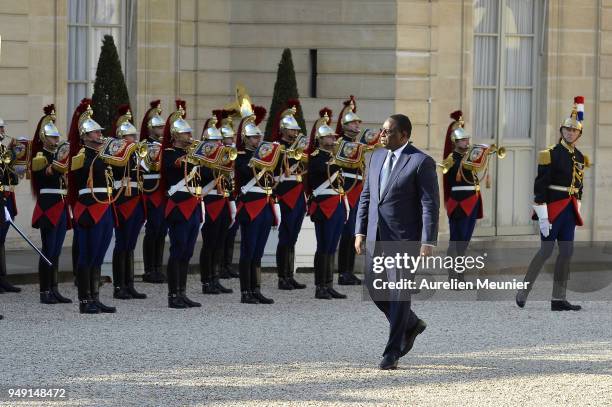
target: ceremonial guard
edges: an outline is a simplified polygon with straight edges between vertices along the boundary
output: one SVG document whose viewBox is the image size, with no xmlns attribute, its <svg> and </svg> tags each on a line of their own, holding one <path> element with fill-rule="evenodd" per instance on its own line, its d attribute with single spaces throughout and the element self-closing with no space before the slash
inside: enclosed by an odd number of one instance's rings
<svg viewBox="0 0 612 407">
<path fill-rule="evenodd" d="M 143 281 L 151 283 L 164 283 L 166 279 L 163 270 L 163 258 L 167 228 L 164 213 L 166 196 L 160 185 L 160 171 L 161 145 L 165 121 L 161 115 L 162 111 L 160 100 L 155 100 L 150 103 L 150 107 L 144 116 L 140 130 L 140 142 L 147 141 L 147 158 L 141 161 L 143 198 L 145 203 L 146 213 L 145 231 L 143 241 L 143 256 L 144 270 Z"/>
<path fill-rule="evenodd" d="M 6 142 L 0 144 L 0 192 L 2 193 L 1 200 L 2 205 L 0 217 L 0 293 L 8 292 L 15 293 L 21 292 L 21 288 L 13 286 L 6 277 L 6 254 L 4 249 L 4 245 L 10 224 L 6 221 L 7 211 L 13 220 L 17 214 L 17 205 L 15 201 L 15 193 L 14 188 L 20 180 L 14 167 L 15 159 L 15 153 L 11 150 L 15 143 L 12 139 L 6 148 Z M 7 136 L 4 120 L 0 119 L 0 142 L 3 142 Z"/>
<path fill-rule="evenodd" d="M 114 186 L 114 209 L 117 219 L 114 230 L 115 234 L 115 245 L 113 251 L 112 264 L 114 289 L 113 298 L 118 299 L 143 299 L 147 297 L 145 293 L 139 293 L 134 286 L 134 252 L 140 231 L 145 221 L 145 211 L 144 204 L 140 190 L 140 168 L 138 150 L 129 156 L 124 167 L 113 166 Z M 114 122 L 111 134 L 116 138 L 131 143 L 135 143 L 138 136 L 138 131 L 132 123 L 132 117 L 129 105 L 123 105 L 118 108 L 117 117 Z M 145 144 L 141 144 L 142 152 L 147 153 Z"/>
<path fill-rule="evenodd" d="M 239 274 L 232 268 L 235 240 L 239 224 L 235 219 L 235 214 L 234 219 L 230 226 L 224 241 L 220 275 L 221 278 L 238 278 Z M 230 147 L 236 147 L 236 136 L 234 130 L 232 116 L 237 113 L 232 110 L 222 110 L 221 113 L 220 130 L 223 137 L 223 145 Z M 234 199 L 237 192 L 234 184 L 234 189 L 232 195 L 232 199 Z M 235 179 L 235 175 L 233 170 L 230 175 L 233 182 Z M 235 209 L 235 200 L 234 205 L 233 209 Z"/>
<path fill-rule="evenodd" d="M 307 286 L 294 280 L 295 258 L 295 247 L 306 211 L 306 201 L 303 181 L 305 180 L 306 170 L 303 161 L 308 140 L 301 132 L 301 128 L 294 117 L 300 107 L 300 100 L 294 99 L 288 101 L 285 107 L 276 118 L 273 126 L 272 135 L 273 141 L 280 143 L 282 147 L 281 157 L 275 169 L 275 179 L 277 183 L 275 192 L 281 213 L 281 221 L 278 231 L 278 243 L 276 251 L 276 260 L 278 280 L 278 288 L 283 290 L 303 289 Z"/>
<path fill-rule="evenodd" d="M 345 294 L 338 293 L 333 287 L 333 269 L 334 257 L 342 232 L 343 227 L 347 219 L 348 205 L 343 187 L 344 181 L 341 168 L 333 162 L 333 158 L 337 135 L 329 125 L 332 114 L 331 109 L 325 108 L 320 111 L 320 117 L 315 123 L 311 131 L 308 148 L 308 176 L 309 194 L 308 213 L 315 226 L 317 245 L 314 259 L 315 289 L 315 299 L 347 298 Z"/>
<path fill-rule="evenodd" d="M 580 207 L 583 190 L 584 170 L 590 166 L 589 158 L 576 148 L 576 144 L 583 131 L 584 97 L 580 96 L 574 98 L 574 105 L 570 117 L 564 120 L 560 127 L 560 138 L 557 144 L 539 153 L 538 162 L 538 172 L 534 184 L 534 220 L 538 221 L 542 246 L 529 265 L 524 281 L 528 284 L 527 289 L 519 290 L 516 296 L 516 302 L 519 307 L 524 307 L 529 293 L 543 265 L 553 252 L 555 241 L 558 242 L 559 252 L 555 265 L 551 307 L 552 311 L 580 310 L 582 306 L 569 303 L 566 299 L 566 291 L 570 262 L 573 252 L 574 235 L 576 226 L 583 226 L 583 221 L 580 212 Z"/>
<path fill-rule="evenodd" d="M 112 166 L 106 163 L 101 156 L 104 146 L 109 144 L 102 134 L 102 127 L 92 118 L 91 99 L 83 99 L 74 112 L 71 123 L 68 138 L 70 145 L 70 153 L 71 165 L 68 177 L 68 199 L 72 208 L 74 228 L 77 230 L 78 246 L 77 282 L 80 313 L 92 314 L 99 313 L 115 313 L 117 308 L 102 304 L 99 299 L 99 287 L 102 262 L 112 239 L 115 220 L 112 205 L 114 180 Z"/>
<path fill-rule="evenodd" d="M 472 236 L 477 220 L 483 218 L 483 208 L 480 190 L 480 181 L 477 173 L 463 167 L 463 160 L 470 146 L 470 136 L 465 130 L 461 111 L 454 111 L 450 116 L 453 120 L 448 127 L 445 139 L 443 169 L 444 202 L 449 220 L 449 246 L 447 254 L 451 256 L 464 256 Z M 456 279 L 464 282 L 464 273 L 456 273 L 453 269 L 449 269 L 449 279 Z"/>
<path fill-rule="evenodd" d="M 60 146 L 60 134 L 55 124 L 56 115 L 54 105 L 47 105 L 44 109 L 44 115 L 39 121 L 32 142 L 31 160 L 29 164 L 32 194 L 37 199 L 32 218 L 32 227 L 40 230 L 43 255 L 51 261 L 52 265 L 40 258 L 38 268 L 40 291 L 40 302 L 45 304 L 72 303 L 72 300 L 62 296 L 58 290 L 58 271 L 59 259 L 67 229 L 71 227 L 71 221 L 68 207 L 65 197 L 67 193 L 66 174 L 69 168 L 67 159 L 70 147 L 68 142 L 63 142 Z"/>
<path fill-rule="evenodd" d="M 258 304 L 271 304 L 275 301 L 262 295 L 260 289 L 260 267 L 265 247 L 271 228 L 275 221 L 273 189 L 274 185 L 273 172 L 280 154 L 280 146 L 275 143 L 262 142 L 263 134 L 257 125 L 263 120 L 266 112 L 264 108 L 260 107 L 252 108 L 250 103 L 245 97 L 241 102 L 241 119 L 237 131 L 237 144 L 238 156 L 235 163 L 235 184 L 238 191 L 237 206 L 237 219 L 240 223 L 241 239 L 239 267 L 241 296 L 241 303 Z M 260 150 L 260 145 L 265 143 L 265 147 Z"/>
<path fill-rule="evenodd" d="M 170 253 L 167 266 L 168 296 L 168 304 L 170 308 L 182 309 L 190 307 L 201 307 L 200 303 L 193 301 L 187 297 L 186 292 L 187 276 L 189 267 L 189 262 L 192 256 L 202 220 L 200 168 L 189 160 L 188 155 L 190 147 L 193 143 L 192 136 L 192 128 L 185 119 L 185 100 L 176 100 L 176 106 L 177 110 L 169 116 L 164 127 L 161 175 L 161 184 L 166 192 L 167 198 L 165 210 L 165 218 L 168 225 L 168 233 L 170 240 Z"/>
<path fill-rule="evenodd" d="M 360 195 L 363 188 L 363 168 L 348 169 L 343 169 L 344 184 L 343 186 L 350 209 L 348 219 L 343 228 L 338 249 L 338 285 L 361 285 L 361 280 L 354 273 L 355 256 L 356 254 L 354 246 L 355 237 L 354 236 L 356 219 L 357 207 Z M 347 141 L 352 142 L 358 141 L 360 130 L 361 119 L 356 115 L 356 101 L 352 94 L 349 99 L 344 102 L 344 106 L 338 118 L 336 129 L 337 134 Z"/>
<path fill-rule="evenodd" d="M 225 240 L 231 223 L 233 223 L 236 212 L 236 207 L 233 198 L 233 183 L 230 172 L 222 172 L 218 167 L 209 166 L 201 166 L 201 182 L 203 186 L 202 191 L 205 211 L 204 222 L 201 230 L 202 236 L 202 247 L 200 253 L 200 271 L 203 294 L 210 294 L 230 293 L 234 291 L 225 287 L 219 282 L 219 277 Z M 208 141 L 207 150 L 211 153 L 221 153 L 223 136 L 217 126 L 221 117 L 221 111 L 213 111 L 215 116 L 206 120 L 202 134 L 202 140 Z"/>
<path fill-rule="evenodd" d="M 15 199 L 14 186 L 18 184 L 19 178 L 14 167 L 16 157 L 12 149 L 15 143 L 12 138 L 7 148 L 6 143 L 0 144 L 0 189 L 1 197 L 0 232 L 0 293 L 9 292 L 19 293 L 22 289 L 13 285 L 8 281 L 7 277 L 5 247 L 6 236 L 10 225 L 5 216 L 10 215 L 13 220 L 17 213 L 17 208 Z M 7 136 L 4 120 L 0 118 L 0 143 L 4 141 Z"/>
</svg>

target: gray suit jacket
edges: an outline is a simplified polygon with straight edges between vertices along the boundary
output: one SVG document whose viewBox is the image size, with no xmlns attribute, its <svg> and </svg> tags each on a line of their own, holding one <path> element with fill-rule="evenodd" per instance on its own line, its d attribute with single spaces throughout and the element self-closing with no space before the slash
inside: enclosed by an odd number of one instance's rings
<svg viewBox="0 0 612 407">
<path fill-rule="evenodd" d="M 412 241 L 435 245 L 437 241 L 439 212 L 439 192 L 435 160 L 410 144 L 405 147 L 393 169 L 381 198 L 379 200 L 379 182 L 382 169 L 388 150 L 383 148 L 377 150 L 373 152 L 367 165 L 366 181 L 359 200 L 355 233 L 366 235 L 366 241 Z"/>
</svg>

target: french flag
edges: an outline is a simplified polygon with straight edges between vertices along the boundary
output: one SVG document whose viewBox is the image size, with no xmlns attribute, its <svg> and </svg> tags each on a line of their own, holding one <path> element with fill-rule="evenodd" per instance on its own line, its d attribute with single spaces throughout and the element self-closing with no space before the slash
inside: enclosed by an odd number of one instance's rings
<svg viewBox="0 0 612 407">
<path fill-rule="evenodd" d="M 584 118 L 584 96 L 576 96 L 574 99 L 574 103 L 576 104 L 577 108 L 577 121 L 582 122 Z"/>
</svg>

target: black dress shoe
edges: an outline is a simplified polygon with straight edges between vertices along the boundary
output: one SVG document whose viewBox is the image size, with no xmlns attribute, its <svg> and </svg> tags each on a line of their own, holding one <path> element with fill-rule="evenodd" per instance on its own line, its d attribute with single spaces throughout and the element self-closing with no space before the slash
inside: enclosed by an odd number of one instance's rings
<svg viewBox="0 0 612 407">
<path fill-rule="evenodd" d="M 295 288 L 294 287 L 290 282 L 289 280 L 283 277 L 279 277 L 278 280 L 278 289 L 281 290 L 292 290 Z"/>
<path fill-rule="evenodd" d="M 519 308 L 524 308 L 524 307 L 526 304 L 526 296 L 524 296 L 520 291 L 516 293 L 515 301 L 516 303 Z"/>
<path fill-rule="evenodd" d="M 123 287 L 115 287 L 113 293 L 113 298 L 116 299 L 124 300 L 133 299 L 132 295 L 128 292 L 127 288 Z"/>
<path fill-rule="evenodd" d="M 391 354 L 386 354 L 383 358 L 378 367 L 382 370 L 393 370 L 397 369 L 398 363 L 398 358 Z"/>
<path fill-rule="evenodd" d="M 337 291 L 332 287 L 328 287 L 327 290 L 330 295 L 333 299 L 345 299 L 348 297 L 344 294 L 342 294 Z"/>
<path fill-rule="evenodd" d="M 233 289 L 227 288 L 222 285 L 218 280 L 214 281 L 213 280 L 213 284 L 220 293 L 225 294 L 229 294 L 233 293 Z"/>
<path fill-rule="evenodd" d="M 168 295 L 168 306 L 169 308 L 180 309 L 185 309 L 187 308 L 187 304 L 183 301 L 182 297 L 181 297 L 176 294 L 170 294 L 172 295 Z"/>
<path fill-rule="evenodd" d="M 190 308 L 195 307 L 201 307 L 201 303 L 193 301 L 187 297 L 186 296 L 182 296 L 182 299 L 185 304 Z"/>
<path fill-rule="evenodd" d="M 141 293 L 137 291 L 136 290 L 132 285 L 128 285 L 127 290 L 127 291 L 132 298 L 135 299 L 146 299 L 147 297 L 148 296 L 144 293 Z"/>
<path fill-rule="evenodd" d="M 252 294 L 257 300 L 260 304 L 274 304 L 274 300 L 270 298 L 265 297 L 259 290 L 260 289 L 256 289 Z"/>
<path fill-rule="evenodd" d="M 51 291 L 42 291 L 44 292 L 40 292 L 40 303 L 45 304 L 56 304 L 59 302 L 58 301 Z"/>
<path fill-rule="evenodd" d="M 13 285 L 4 277 L 5 278 L 0 277 L 0 286 L 5 292 L 9 292 L 18 293 L 22 291 L 23 290 L 19 287 Z"/>
<path fill-rule="evenodd" d="M 318 299 L 332 299 L 332 297 L 326 287 L 324 287 L 318 286 L 320 287 L 316 287 L 315 298 Z"/>
<path fill-rule="evenodd" d="M 413 329 L 406 333 L 406 337 L 404 346 L 401 352 L 400 357 L 406 355 L 412 348 L 414 344 L 416 337 L 420 334 L 426 329 L 427 325 L 423 320 L 419 319 Z"/>
<path fill-rule="evenodd" d="M 96 314 L 100 313 L 100 309 L 90 300 L 80 300 L 79 303 L 79 312 L 82 314 Z"/>
<path fill-rule="evenodd" d="M 552 300 L 551 303 L 551 311 L 578 311 L 582 309 L 583 308 L 579 305 L 574 305 L 570 303 L 566 300 Z"/>
<path fill-rule="evenodd" d="M 306 284 L 304 284 L 300 283 L 293 278 L 294 277 L 290 277 L 286 279 L 293 287 L 295 289 L 303 289 L 307 288 Z"/>
<path fill-rule="evenodd" d="M 211 294 L 215 295 L 220 294 L 220 290 L 215 286 L 213 282 L 209 282 L 205 283 L 202 283 L 202 293 L 205 294 Z"/>
<path fill-rule="evenodd" d="M 241 303 L 250 304 L 258 304 L 259 302 L 253 295 L 251 292 L 245 292 L 241 293 Z"/>
<path fill-rule="evenodd" d="M 116 313 L 116 308 L 112 306 L 108 306 L 100 302 L 98 299 L 95 299 L 93 300 L 95 305 L 99 310 L 100 313 Z"/>
<path fill-rule="evenodd" d="M 72 300 L 63 296 L 59 292 L 57 287 L 52 287 L 51 290 L 52 294 L 54 295 L 58 302 L 59 303 L 72 303 Z"/>
<path fill-rule="evenodd" d="M 362 281 L 357 277 L 353 274 L 348 272 L 343 273 L 339 274 L 338 279 L 338 284 L 341 285 L 361 285 Z"/>
</svg>

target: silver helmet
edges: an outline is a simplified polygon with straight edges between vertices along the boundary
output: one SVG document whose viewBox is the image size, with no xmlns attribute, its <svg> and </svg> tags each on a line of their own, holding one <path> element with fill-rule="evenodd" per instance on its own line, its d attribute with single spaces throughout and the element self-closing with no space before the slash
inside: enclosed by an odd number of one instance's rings
<svg viewBox="0 0 612 407">
<path fill-rule="evenodd" d="M 298 112 L 295 106 L 288 109 L 287 109 L 281 113 L 281 117 L 280 126 L 281 129 L 296 130 L 301 130 L 301 129 L 294 116 Z"/>
<path fill-rule="evenodd" d="M 206 121 L 205 126 L 203 133 L 203 140 L 222 140 L 223 136 L 220 131 L 216 127 L 217 121 L 216 117 L 212 117 Z"/>
<path fill-rule="evenodd" d="M 188 122 L 181 117 L 176 120 L 172 122 L 170 130 L 171 134 L 185 133 L 189 133 L 193 132 L 193 130 Z"/>
<path fill-rule="evenodd" d="M 139 133 L 135 126 L 131 123 L 132 117 L 131 111 L 129 109 L 117 119 L 116 126 L 116 135 L 118 138 L 122 138 L 125 136 L 131 135 L 135 136 Z"/>
<path fill-rule="evenodd" d="M 235 132 L 233 128 L 233 122 L 231 117 L 228 117 L 223 119 L 222 118 L 220 130 L 222 134 L 223 138 L 234 138 L 235 136 Z"/>
<path fill-rule="evenodd" d="M 82 136 L 90 132 L 96 131 L 100 131 L 104 130 L 96 121 L 92 119 L 93 113 L 91 106 L 88 106 L 86 110 L 81 115 L 79 118 L 79 134 Z"/>
<path fill-rule="evenodd" d="M 451 141 L 454 143 L 459 140 L 466 139 L 470 139 L 471 135 L 465 131 L 465 129 L 461 127 L 459 127 L 452 131 L 451 136 Z"/>
<path fill-rule="evenodd" d="M 337 136 L 336 132 L 329 126 L 330 119 L 327 113 L 325 113 L 324 116 L 317 120 L 316 125 L 315 123 L 316 129 L 316 135 L 315 133 L 316 138 L 319 138 L 332 135 Z"/>
<path fill-rule="evenodd" d="M 49 122 L 45 124 L 41 130 L 41 133 L 43 133 L 45 137 L 60 137 L 61 135 L 59 131 L 55 125 L 53 121 L 49 121 Z"/>
<path fill-rule="evenodd" d="M 263 134 L 259 128 L 255 123 L 255 116 L 250 116 L 245 123 L 243 127 L 243 135 L 247 137 L 259 136 L 263 136 Z"/>
<path fill-rule="evenodd" d="M 5 127 L 5 122 L 1 117 L 0 120 L 0 127 Z"/>
<path fill-rule="evenodd" d="M 350 102 L 343 112 L 341 117 L 342 125 L 345 125 L 351 122 L 358 121 L 362 121 L 359 116 L 355 113 L 355 109 L 356 107 L 354 101 L 354 100 L 351 96 Z"/>
</svg>

